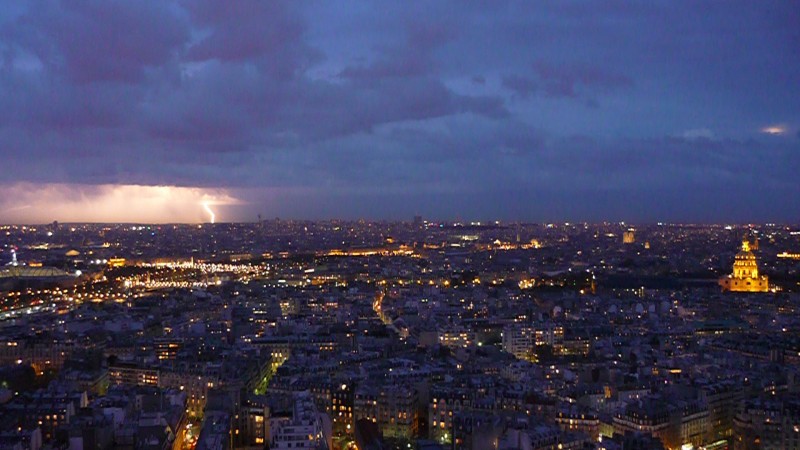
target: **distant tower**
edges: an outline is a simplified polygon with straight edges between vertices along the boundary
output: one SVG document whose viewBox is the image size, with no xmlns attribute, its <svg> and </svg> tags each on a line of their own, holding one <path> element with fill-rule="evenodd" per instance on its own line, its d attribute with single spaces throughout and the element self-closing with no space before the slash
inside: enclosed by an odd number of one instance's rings
<svg viewBox="0 0 800 450">
<path fill-rule="evenodd" d="M 11 251 L 12 255 L 12 259 L 11 264 L 13 266 L 18 266 L 18 262 L 17 255 L 16 251 L 12 249 Z"/>
<path fill-rule="evenodd" d="M 635 231 L 633 228 L 629 228 L 628 230 L 623 233 L 623 243 L 626 244 L 631 244 L 635 243 Z"/>
<path fill-rule="evenodd" d="M 740 292 L 768 292 L 769 286 L 767 277 L 759 274 L 756 257 L 751 250 L 750 242 L 745 239 L 742 243 L 741 251 L 736 255 L 732 274 L 724 277 L 720 278 L 719 283 L 723 291 Z"/>
</svg>

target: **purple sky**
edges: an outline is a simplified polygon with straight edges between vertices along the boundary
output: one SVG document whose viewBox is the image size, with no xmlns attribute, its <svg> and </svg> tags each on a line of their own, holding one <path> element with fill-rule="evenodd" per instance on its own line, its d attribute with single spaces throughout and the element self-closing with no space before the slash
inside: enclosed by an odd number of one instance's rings
<svg viewBox="0 0 800 450">
<path fill-rule="evenodd" d="M 800 5 L 796 1 L 648 2 L 501 1 L 406 2 L 388 1 L 227 1 L 105 0 L 85 1 L 35 0 L 0 4 L 0 152 L 3 171 L 0 222 L 41 222 L 54 220 L 197 221 L 207 219 L 203 203 L 214 206 L 218 220 L 254 220 L 257 216 L 295 218 L 411 218 L 414 214 L 443 219 L 562 221 L 800 221 Z"/>
</svg>

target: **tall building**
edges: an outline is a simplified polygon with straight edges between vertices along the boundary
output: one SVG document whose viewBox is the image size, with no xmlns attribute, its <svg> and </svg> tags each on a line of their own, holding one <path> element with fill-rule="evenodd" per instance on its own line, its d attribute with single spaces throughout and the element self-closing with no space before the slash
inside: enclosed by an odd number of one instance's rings
<svg viewBox="0 0 800 450">
<path fill-rule="evenodd" d="M 534 328 L 530 326 L 516 325 L 509 325 L 503 328 L 502 337 L 502 349 L 520 359 L 531 359 L 535 351 L 536 337 L 536 333 Z"/>
<path fill-rule="evenodd" d="M 306 392 L 295 393 L 292 417 L 270 419 L 270 440 L 272 449 L 302 449 L 327 450 L 331 448 L 331 427 L 330 420 L 326 414 L 318 413 L 310 393 Z"/>
<path fill-rule="evenodd" d="M 702 401 L 689 400 L 685 401 L 670 397 L 656 396 L 651 396 L 629 404 L 613 417 L 614 432 L 625 435 L 632 433 L 643 433 L 648 434 L 661 440 L 665 447 L 672 449 L 683 448 L 696 448 L 710 442 L 709 412 L 707 404 Z"/>
<path fill-rule="evenodd" d="M 356 391 L 354 408 L 356 420 L 367 419 L 377 424 L 381 434 L 386 437 L 411 439 L 418 436 L 419 421 L 418 406 L 419 395 L 417 389 L 412 386 L 392 385 L 379 387 L 374 385 L 366 386 L 361 385 Z"/>
<path fill-rule="evenodd" d="M 749 240 L 743 240 L 741 251 L 736 255 L 732 274 L 724 277 L 720 278 L 719 283 L 723 291 L 740 292 L 768 292 L 769 286 L 767 277 L 759 274 L 756 257 L 751 250 Z"/>
<path fill-rule="evenodd" d="M 794 449 L 800 448 L 800 400 L 795 396 L 773 396 L 745 400 L 741 405 L 736 413 L 733 422 L 732 450 Z"/>
</svg>

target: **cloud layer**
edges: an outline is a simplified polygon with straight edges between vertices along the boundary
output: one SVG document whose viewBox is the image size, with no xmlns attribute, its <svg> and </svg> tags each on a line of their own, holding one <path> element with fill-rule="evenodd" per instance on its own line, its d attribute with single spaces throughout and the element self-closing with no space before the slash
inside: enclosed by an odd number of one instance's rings
<svg viewBox="0 0 800 450">
<path fill-rule="evenodd" d="M 149 186 L 184 186 L 190 202 L 207 192 L 222 193 L 241 202 L 220 220 L 249 220 L 257 216 L 403 218 L 415 213 L 444 218 L 461 216 L 529 220 L 798 220 L 800 185 L 794 180 L 800 165 L 800 57 L 798 53 L 800 10 L 790 2 L 747 2 L 699 5 L 668 1 L 632 5 L 625 2 L 446 2 L 431 4 L 312 2 L 113 0 L 38 0 L 0 7 L 0 147 L 6 192 L 17 196 L 37 185 L 50 199 L 80 191 L 139 202 Z M 79 203 L 64 211 L 34 197 L 4 199 L 0 221 L 96 220 Z M 153 221 L 204 220 L 199 210 L 151 217 Z M 618 202 L 620 196 L 642 199 L 639 203 Z M 31 205 L 10 215 L 11 204 Z M 103 220 L 128 220 L 111 214 Z"/>
</svg>

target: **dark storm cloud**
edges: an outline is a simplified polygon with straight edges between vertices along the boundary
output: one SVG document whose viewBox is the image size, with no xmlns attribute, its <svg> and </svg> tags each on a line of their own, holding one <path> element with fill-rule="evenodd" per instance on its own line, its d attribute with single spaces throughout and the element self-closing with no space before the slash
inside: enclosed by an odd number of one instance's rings
<svg viewBox="0 0 800 450">
<path fill-rule="evenodd" d="M 174 10 L 165 2 L 148 1 L 132 2 L 113 0 L 94 0 L 83 2 L 67 2 L 44 0 L 31 2 L 28 11 L 14 23 L 6 28 L 4 34 L 9 45 L 17 45 L 32 53 L 51 75 L 64 74 L 77 83 L 85 83 L 109 81 L 136 82 L 143 78 L 147 69 L 157 69 L 168 63 L 176 54 L 176 48 L 186 41 L 189 31 L 187 24 L 181 21 Z"/>
<path fill-rule="evenodd" d="M 596 95 L 624 88 L 629 88 L 633 86 L 633 81 L 627 76 L 606 72 L 594 67 L 569 66 L 565 65 L 554 65 L 543 62 L 535 62 L 533 66 L 533 75 L 527 75 L 511 74 L 503 76 L 501 80 L 502 86 L 521 98 L 526 99 L 535 93 L 554 98 L 566 98 L 575 99 L 584 98 L 593 102 Z"/>
<path fill-rule="evenodd" d="M 527 98 L 538 90 L 539 86 L 535 80 L 521 75 L 510 74 L 502 77 L 502 86 L 517 95 L 523 98 Z"/>
<path fill-rule="evenodd" d="M 554 65 L 543 62 L 536 62 L 533 67 L 536 73 L 543 84 L 545 92 L 549 95 L 556 97 L 567 97 L 574 98 L 578 96 L 581 89 L 595 89 L 603 91 L 632 86 L 634 82 L 627 76 L 609 73 L 593 67 L 585 67 Z"/>
<path fill-rule="evenodd" d="M 174 185 L 222 190 L 248 204 L 237 206 L 241 218 L 251 218 L 249 206 L 267 215 L 404 217 L 413 213 L 532 219 L 645 219 L 666 218 L 717 220 L 743 218 L 737 211 L 709 205 L 735 203 L 754 207 L 752 220 L 795 220 L 800 212 L 789 199 L 800 195 L 794 177 L 800 166 L 800 65 L 798 54 L 800 8 L 788 1 L 690 4 L 679 2 L 444 2 L 429 4 L 339 2 L 97 1 L 38 0 L 0 7 L 0 149 L 7 185 L 78 184 L 85 193 L 93 185 Z M 147 192 L 139 189 L 114 190 L 105 186 L 100 193 Z M 183 198 L 203 198 L 204 191 L 187 191 Z M 639 199 L 627 207 L 619 196 Z M 717 196 L 716 204 L 697 193 Z"/>
<path fill-rule="evenodd" d="M 405 26 L 406 38 L 402 45 L 375 49 L 384 54 L 378 61 L 366 66 L 348 66 L 339 74 L 345 78 L 369 82 L 377 79 L 418 77 L 432 74 L 436 68 L 433 52 L 453 37 L 454 31 L 443 25 L 428 25 L 417 23 L 412 23 Z"/>
</svg>

